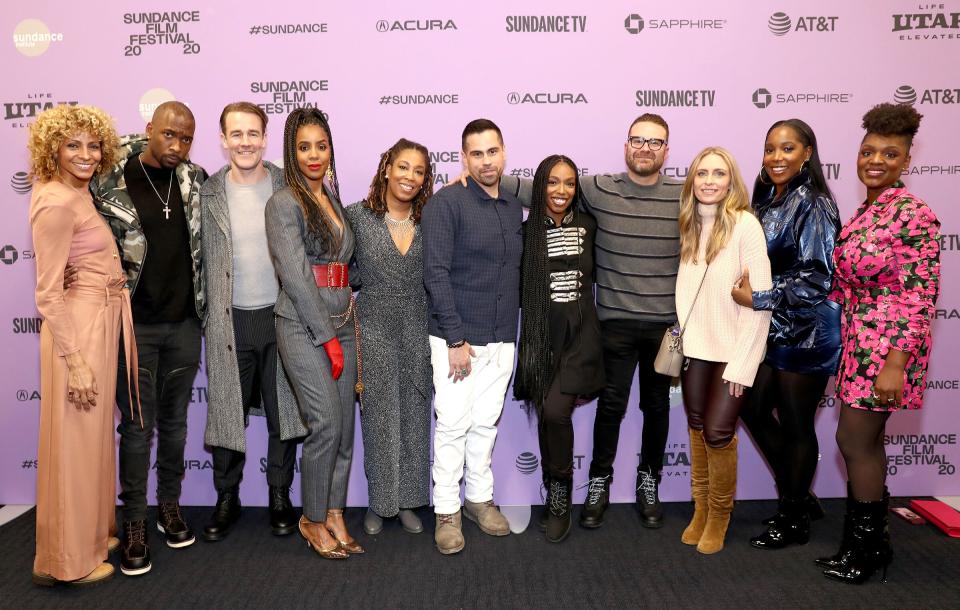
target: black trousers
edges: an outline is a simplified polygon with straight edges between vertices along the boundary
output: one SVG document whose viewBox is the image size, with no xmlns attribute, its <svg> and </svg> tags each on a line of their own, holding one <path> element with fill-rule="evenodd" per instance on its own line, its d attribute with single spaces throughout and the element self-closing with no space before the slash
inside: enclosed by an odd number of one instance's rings
<svg viewBox="0 0 960 610">
<path fill-rule="evenodd" d="M 249 412 L 262 404 L 267 422 L 268 437 L 267 452 L 267 484 L 276 487 L 290 487 L 293 480 L 297 444 L 295 440 L 281 441 L 280 436 L 279 411 L 276 380 L 277 350 L 273 306 L 252 310 L 233 308 L 232 315 L 245 423 L 248 423 Z M 227 491 L 236 492 L 242 479 L 246 453 L 222 447 L 212 447 L 214 484 L 218 494 Z"/>
<path fill-rule="evenodd" d="M 632 320 L 608 320 L 601 323 L 606 385 L 599 398 L 594 425 L 593 455 L 589 474 L 591 478 L 611 475 L 619 441 L 620 427 L 627 408 L 634 372 L 638 369 L 639 383 L 639 407 L 643 414 L 642 442 L 640 468 L 649 468 L 656 474 L 662 470 L 663 456 L 667 440 L 669 424 L 669 390 L 672 379 L 656 372 L 652 367 L 663 336 L 669 325 Z"/>
<path fill-rule="evenodd" d="M 555 379 L 548 392 L 544 402 L 538 409 L 538 435 L 543 473 L 553 478 L 565 480 L 573 477 L 573 456 L 574 432 L 571 418 L 577 396 L 560 392 L 560 381 Z"/>
<path fill-rule="evenodd" d="M 135 406 L 132 419 L 130 401 L 128 397 L 126 363 L 121 345 L 116 396 L 121 419 L 117 429 L 120 435 L 119 452 L 119 472 L 123 520 L 141 520 L 146 518 L 148 473 L 150 468 L 150 446 L 155 428 L 157 432 L 157 502 L 179 500 L 184 469 L 184 453 L 187 431 L 187 410 L 191 397 L 194 379 L 199 366 L 201 343 L 201 325 L 199 319 L 193 318 L 178 323 L 134 324 L 138 354 L 140 401 L 142 410 L 143 428 Z"/>
</svg>

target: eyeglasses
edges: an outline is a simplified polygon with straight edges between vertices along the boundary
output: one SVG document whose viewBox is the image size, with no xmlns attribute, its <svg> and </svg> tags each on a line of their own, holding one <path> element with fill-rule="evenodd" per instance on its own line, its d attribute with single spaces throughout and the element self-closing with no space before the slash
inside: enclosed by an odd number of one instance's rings
<svg viewBox="0 0 960 610">
<path fill-rule="evenodd" d="M 629 137 L 628 142 L 633 149 L 642 149 L 645 143 L 648 145 L 649 150 L 654 151 L 660 150 L 666 142 L 664 139 L 654 138 L 646 138 L 638 136 L 633 137 Z"/>
</svg>

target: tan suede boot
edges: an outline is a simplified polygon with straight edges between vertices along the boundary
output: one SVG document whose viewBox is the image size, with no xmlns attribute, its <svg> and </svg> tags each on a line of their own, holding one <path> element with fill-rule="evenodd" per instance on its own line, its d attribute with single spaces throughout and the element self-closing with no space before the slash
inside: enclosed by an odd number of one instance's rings
<svg viewBox="0 0 960 610">
<path fill-rule="evenodd" d="M 697 547 L 698 552 L 705 554 L 712 554 L 722 550 L 726 532 L 733 507 L 736 489 L 738 440 L 736 435 L 727 446 L 717 449 L 705 446 L 709 476 L 708 491 L 708 501 L 709 511 L 706 524 Z"/>
<path fill-rule="evenodd" d="M 698 545 L 707 520 L 708 510 L 708 470 L 706 448 L 701 431 L 692 428 L 688 428 L 690 443 L 690 451 L 691 467 L 690 471 L 691 489 L 691 498 L 694 503 L 694 513 L 690 523 L 682 534 L 681 541 L 688 545 Z"/>
<path fill-rule="evenodd" d="M 454 554 L 459 552 L 465 547 L 465 542 L 462 534 L 461 515 L 461 510 L 455 513 L 449 514 L 444 514 L 436 513 L 435 545 L 441 554 Z"/>
</svg>

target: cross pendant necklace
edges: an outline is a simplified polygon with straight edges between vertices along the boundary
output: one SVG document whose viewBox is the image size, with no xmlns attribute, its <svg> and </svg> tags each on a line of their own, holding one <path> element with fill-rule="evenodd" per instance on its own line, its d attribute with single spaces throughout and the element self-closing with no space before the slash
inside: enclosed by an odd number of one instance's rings
<svg viewBox="0 0 960 610">
<path fill-rule="evenodd" d="M 172 185 L 173 171 L 171 171 L 168 187 L 168 192 L 165 200 L 161 197 L 145 168 L 140 155 L 138 155 L 138 162 L 139 162 L 144 175 L 147 179 L 153 191 L 164 206 L 162 210 L 165 216 L 165 220 L 169 220 L 171 210 L 169 206 L 169 202 L 172 191 Z"/>
</svg>

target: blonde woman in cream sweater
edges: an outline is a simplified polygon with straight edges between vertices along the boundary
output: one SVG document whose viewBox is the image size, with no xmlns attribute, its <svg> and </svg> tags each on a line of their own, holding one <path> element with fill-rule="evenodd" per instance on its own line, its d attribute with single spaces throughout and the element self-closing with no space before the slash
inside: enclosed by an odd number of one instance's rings
<svg viewBox="0 0 960 610">
<path fill-rule="evenodd" d="M 695 156 L 681 193 L 680 225 L 681 259 L 676 288 L 676 306 L 681 322 L 685 321 L 683 335 L 684 367 L 680 377 L 688 421 L 691 451 L 691 491 L 695 506 L 694 516 L 681 537 L 685 544 L 696 545 L 700 553 L 711 554 L 722 550 L 736 489 L 737 449 L 736 428 L 740 411 L 764 355 L 771 313 L 741 306 L 732 299 L 731 291 L 746 269 L 755 289 L 762 290 L 772 287 L 765 237 L 761 225 L 751 212 L 747 190 L 733 157 L 724 148 L 710 147 Z"/>
</svg>

